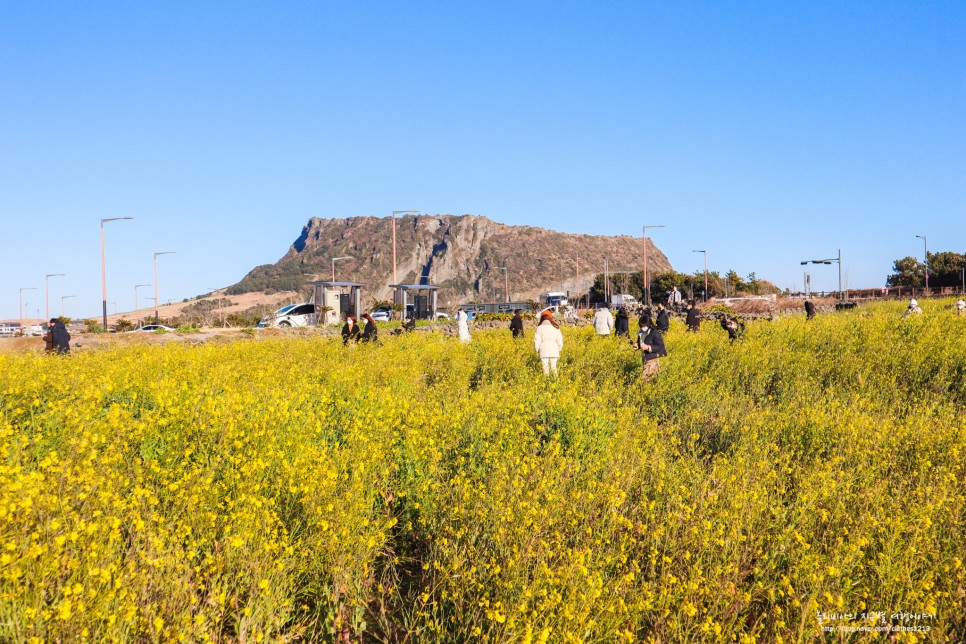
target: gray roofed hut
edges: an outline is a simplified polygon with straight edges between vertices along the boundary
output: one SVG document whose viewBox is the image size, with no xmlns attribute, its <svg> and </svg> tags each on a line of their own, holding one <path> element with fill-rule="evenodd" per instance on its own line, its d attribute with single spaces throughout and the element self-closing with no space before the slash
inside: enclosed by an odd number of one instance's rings
<svg viewBox="0 0 966 644">
<path fill-rule="evenodd" d="M 394 289 L 393 303 L 403 305 L 403 316 L 410 313 L 416 319 L 435 319 L 437 312 L 437 292 L 440 287 L 436 285 L 424 284 L 390 284 L 390 288 Z"/>
<path fill-rule="evenodd" d="M 358 320 L 362 313 L 361 298 L 363 283 L 357 282 L 320 281 L 311 283 L 315 286 L 314 302 L 317 313 L 322 306 L 328 306 L 332 309 L 327 313 L 324 320 L 319 319 L 319 324 L 336 324 L 348 315 L 352 315 Z"/>
</svg>

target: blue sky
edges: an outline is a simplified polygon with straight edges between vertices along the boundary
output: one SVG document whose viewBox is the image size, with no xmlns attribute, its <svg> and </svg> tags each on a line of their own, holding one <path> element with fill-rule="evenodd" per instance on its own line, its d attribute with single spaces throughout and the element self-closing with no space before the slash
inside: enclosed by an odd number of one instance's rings
<svg viewBox="0 0 966 644">
<path fill-rule="evenodd" d="M 666 224 L 652 236 L 678 270 L 698 271 L 707 248 L 710 269 L 754 272 L 786 288 L 802 284 L 800 260 L 834 255 L 841 246 L 850 287 L 880 287 L 895 258 L 923 253 L 919 234 L 928 235 L 930 250 L 966 250 L 966 3 L 962 2 L 674 2 L 338 2 L 0 2 L 0 318 L 17 318 L 19 287 L 40 287 L 26 294 L 31 310 L 41 309 L 45 273 L 67 273 L 50 281 L 52 313 L 68 293 L 68 314 L 93 317 L 101 311 L 99 217 L 134 216 L 134 221 L 107 224 L 108 297 L 121 310 L 133 309 L 134 283 L 151 283 L 153 252 L 174 249 L 179 254 L 159 258 L 161 300 L 181 299 L 236 282 L 253 266 L 278 260 L 310 217 L 386 216 L 394 209 L 419 209 L 425 213 L 480 214 L 508 224 L 534 225 L 575 233 L 639 235 L 643 224 Z M 813 288 L 835 288 L 836 267 L 813 267 Z"/>
</svg>

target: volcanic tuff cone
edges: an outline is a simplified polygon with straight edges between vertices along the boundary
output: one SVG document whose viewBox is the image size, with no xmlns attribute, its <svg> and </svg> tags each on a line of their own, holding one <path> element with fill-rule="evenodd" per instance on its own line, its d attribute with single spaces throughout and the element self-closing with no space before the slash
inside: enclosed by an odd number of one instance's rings
<svg viewBox="0 0 966 644">
<path fill-rule="evenodd" d="M 604 236 L 569 234 L 535 227 L 504 225 L 476 215 L 409 215 L 396 219 L 397 278 L 400 283 L 430 283 L 440 286 L 439 303 L 456 305 L 464 302 L 502 301 L 504 296 L 504 274 L 498 267 L 508 268 L 510 297 L 514 302 L 532 298 L 544 291 L 576 291 L 576 258 L 579 253 L 581 288 L 585 292 L 608 259 L 610 273 L 641 271 L 643 260 L 642 239 L 628 236 Z M 275 264 L 256 267 L 241 282 L 228 289 L 228 293 L 294 289 L 313 279 L 331 279 L 331 258 L 347 256 L 354 258 L 336 263 L 337 280 L 364 282 L 366 295 L 376 299 L 389 298 L 392 279 L 392 218 L 355 217 L 342 219 L 311 218 L 287 253 Z M 648 239 L 648 266 L 654 274 L 672 269 L 667 257 Z"/>
</svg>

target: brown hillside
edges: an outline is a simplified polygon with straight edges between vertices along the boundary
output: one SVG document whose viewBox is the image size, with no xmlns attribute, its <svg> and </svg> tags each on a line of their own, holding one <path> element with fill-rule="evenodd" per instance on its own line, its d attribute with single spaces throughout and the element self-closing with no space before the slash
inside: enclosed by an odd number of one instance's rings
<svg viewBox="0 0 966 644">
<path fill-rule="evenodd" d="M 535 227 L 504 225 L 478 215 L 410 215 L 396 219 L 397 279 L 404 283 L 426 282 L 441 286 L 440 304 L 504 299 L 504 274 L 498 267 L 508 267 L 510 298 L 521 301 L 550 290 L 575 291 L 576 258 L 579 252 L 581 291 L 587 289 L 607 258 L 611 273 L 641 270 L 643 262 L 642 239 L 626 236 L 599 236 L 568 234 Z M 392 218 L 358 217 L 344 219 L 312 218 L 286 254 L 276 264 L 257 267 L 235 286 L 228 289 L 228 293 L 292 289 L 314 279 L 331 279 L 333 257 L 350 256 L 354 259 L 336 262 L 336 279 L 365 283 L 367 297 L 387 298 L 392 277 Z M 656 273 L 672 269 L 665 255 L 648 239 L 648 267 Z"/>
</svg>

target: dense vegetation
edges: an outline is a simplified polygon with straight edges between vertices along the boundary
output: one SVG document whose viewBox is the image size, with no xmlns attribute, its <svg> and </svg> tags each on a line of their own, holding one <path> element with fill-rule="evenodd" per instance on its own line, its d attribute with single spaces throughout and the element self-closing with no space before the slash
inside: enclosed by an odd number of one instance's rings
<svg viewBox="0 0 966 644">
<path fill-rule="evenodd" d="M 543 379 L 529 341 L 513 342 L 505 330 L 476 333 L 470 345 L 431 331 L 386 338 L 380 346 L 342 347 L 338 340 L 312 337 L 236 341 L 195 346 L 134 344 L 58 357 L 0 355 L 0 639 L 207 641 L 341 640 L 442 641 L 806 641 L 823 638 L 822 626 L 926 626 L 930 632 L 899 633 L 899 641 L 965 639 L 966 447 L 966 321 L 932 303 L 921 318 L 900 319 L 901 305 L 886 304 L 856 312 L 749 324 L 744 339 L 732 345 L 716 324 L 689 336 L 675 320 L 668 339 L 669 355 L 657 380 L 640 382 L 640 360 L 621 339 L 596 339 L 589 328 L 568 329 L 559 379 Z M 878 639 L 876 632 L 842 637 Z"/>
</svg>

